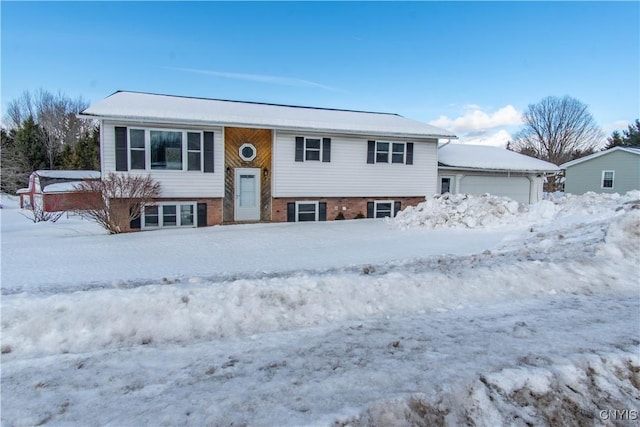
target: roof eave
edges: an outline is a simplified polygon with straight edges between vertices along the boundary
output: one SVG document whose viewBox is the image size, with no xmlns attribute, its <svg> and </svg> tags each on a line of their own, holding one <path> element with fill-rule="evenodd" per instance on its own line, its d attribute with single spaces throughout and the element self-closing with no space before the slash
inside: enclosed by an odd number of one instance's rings
<svg viewBox="0 0 640 427">
<path fill-rule="evenodd" d="M 609 154 L 614 151 L 618 151 L 621 150 L 633 154 L 640 155 L 640 152 L 630 149 L 627 147 L 620 146 L 616 146 L 609 149 L 594 153 L 590 155 L 579 158 L 559 165 L 560 169 L 565 169 L 572 166 L 588 161 L 601 156 Z"/>
<path fill-rule="evenodd" d="M 394 132 L 388 132 L 372 130 L 368 131 L 358 131 L 346 129 L 319 128 L 311 127 L 289 126 L 270 126 L 262 124 L 247 122 L 229 122 L 202 120 L 167 119 L 151 117 L 139 117 L 99 115 L 88 113 L 78 113 L 77 118 L 94 119 L 138 123 L 176 124 L 202 126 L 240 127 L 292 131 L 302 131 L 325 132 L 342 134 L 359 135 L 369 135 L 384 136 L 402 138 L 425 138 L 448 139 L 458 139 L 457 135 L 439 134 L 433 134 Z"/>
<path fill-rule="evenodd" d="M 511 172 L 528 173 L 552 173 L 559 172 L 560 169 L 516 169 L 492 168 L 482 168 L 466 167 L 462 167 L 447 165 L 439 165 L 438 167 L 439 169 L 454 170 L 473 171 L 496 172 L 500 172 L 507 173 Z"/>
</svg>

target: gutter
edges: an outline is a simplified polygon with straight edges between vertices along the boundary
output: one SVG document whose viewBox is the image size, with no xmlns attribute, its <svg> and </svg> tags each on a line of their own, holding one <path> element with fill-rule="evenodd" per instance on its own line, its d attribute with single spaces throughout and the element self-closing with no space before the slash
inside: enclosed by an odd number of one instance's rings
<svg viewBox="0 0 640 427">
<path fill-rule="evenodd" d="M 518 169 L 501 169 L 483 168 L 461 167 L 443 165 L 439 165 L 437 169 L 448 170 L 473 171 L 480 172 L 495 172 L 512 173 L 516 172 L 521 173 L 554 173 L 559 171 L 562 169 L 552 170 L 540 170 Z"/>
</svg>

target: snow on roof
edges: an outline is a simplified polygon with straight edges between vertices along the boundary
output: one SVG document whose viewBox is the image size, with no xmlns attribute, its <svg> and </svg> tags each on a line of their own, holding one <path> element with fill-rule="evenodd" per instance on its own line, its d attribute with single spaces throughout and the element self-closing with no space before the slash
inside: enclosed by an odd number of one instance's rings
<svg viewBox="0 0 640 427">
<path fill-rule="evenodd" d="M 38 170 L 34 173 L 41 177 L 47 178 L 70 179 L 100 179 L 100 171 L 82 170 Z"/>
<path fill-rule="evenodd" d="M 77 191 L 77 186 L 83 182 L 81 181 L 70 181 L 68 182 L 64 182 L 47 185 L 43 190 L 43 193 L 49 194 L 54 193 L 64 193 L 73 192 Z"/>
<path fill-rule="evenodd" d="M 610 149 L 602 151 L 583 157 L 565 163 L 559 166 L 560 168 L 565 169 L 568 167 L 605 155 L 606 155 L 615 151 L 623 151 L 634 154 L 640 155 L 640 147 L 633 146 L 629 147 L 617 146 Z"/>
<path fill-rule="evenodd" d="M 448 144 L 438 149 L 438 161 L 442 166 L 477 169 L 510 171 L 553 172 L 560 170 L 557 166 L 551 163 L 501 148 L 481 145 L 455 144 Z"/>
<path fill-rule="evenodd" d="M 354 134 L 447 138 L 457 138 L 452 132 L 430 125 L 394 114 L 270 104 L 154 94 L 134 92 L 119 91 L 84 110 L 80 115 L 130 121 L 143 121 L 168 123 L 212 124 L 221 125 L 270 128 L 274 129 L 327 131 Z"/>
</svg>

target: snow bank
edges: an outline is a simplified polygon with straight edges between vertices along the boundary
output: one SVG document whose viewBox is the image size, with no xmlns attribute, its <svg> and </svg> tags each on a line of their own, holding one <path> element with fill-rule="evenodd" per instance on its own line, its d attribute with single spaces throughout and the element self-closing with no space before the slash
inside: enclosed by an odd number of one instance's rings
<svg viewBox="0 0 640 427">
<path fill-rule="evenodd" d="M 636 249 L 640 209 L 613 218 L 608 232 L 604 223 L 532 236 L 524 246 L 510 247 L 508 241 L 503 249 L 467 257 L 444 256 L 431 260 L 419 260 L 412 263 L 366 266 L 360 272 L 346 271 L 312 275 L 302 274 L 273 278 L 236 280 L 214 283 L 195 276 L 185 281 L 164 280 L 156 284 L 129 289 L 109 289 L 49 295 L 17 294 L 3 297 L 3 351 L 13 357 L 132 347 L 152 343 L 181 343 L 244 336 L 272 331 L 296 329 L 342 321 L 416 313 L 435 313 L 459 310 L 480 305 L 564 294 L 592 294 L 604 289 L 637 293 L 638 282 L 629 279 L 637 274 L 638 253 Z M 513 332 L 522 335 L 530 332 L 523 330 Z M 553 246 L 555 254 L 548 253 Z"/>
<path fill-rule="evenodd" d="M 491 228 L 507 226 L 525 226 L 533 224 L 548 224 L 554 220 L 574 216 L 589 216 L 593 220 L 622 211 L 633 209 L 640 207 L 640 191 L 630 191 L 624 195 L 587 193 L 579 196 L 569 195 L 562 197 L 551 196 L 549 200 L 544 200 L 528 206 L 505 197 L 500 197 L 487 194 L 482 195 L 450 194 L 437 195 L 414 207 L 410 206 L 401 211 L 391 222 L 395 227 L 403 229 L 420 227 L 433 229 L 438 228 Z"/>
<path fill-rule="evenodd" d="M 355 427 L 377 425 L 469 425 L 486 426 L 509 425 L 606 425 L 612 421 L 626 425 L 640 420 L 640 411 L 637 406 L 637 373 L 640 368 L 640 358 L 637 351 L 631 351 L 575 357 L 562 363 L 540 366 L 523 363 L 515 368 L 508 368 L 492 373 L 480 374 L 478 379 L 464 388 L 434 396 L 418 394 L 390 401 L 381 401 L 372 405 L 356 416 L 336 420 L 334 425 Z"/>
</svg>

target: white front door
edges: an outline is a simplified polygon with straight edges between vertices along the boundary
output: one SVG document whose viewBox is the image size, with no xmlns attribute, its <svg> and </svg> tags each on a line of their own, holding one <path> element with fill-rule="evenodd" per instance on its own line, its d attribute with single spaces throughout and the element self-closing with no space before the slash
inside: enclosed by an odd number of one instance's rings
<svg viewBox="0 0 640 427">
<path fill-rule="evenodd" d="M 235 171 L 235 198 L 234 221 L 256 221 L 260 220 L 260 169 L 256 168 L 237 168 Z"/>
</svg>

